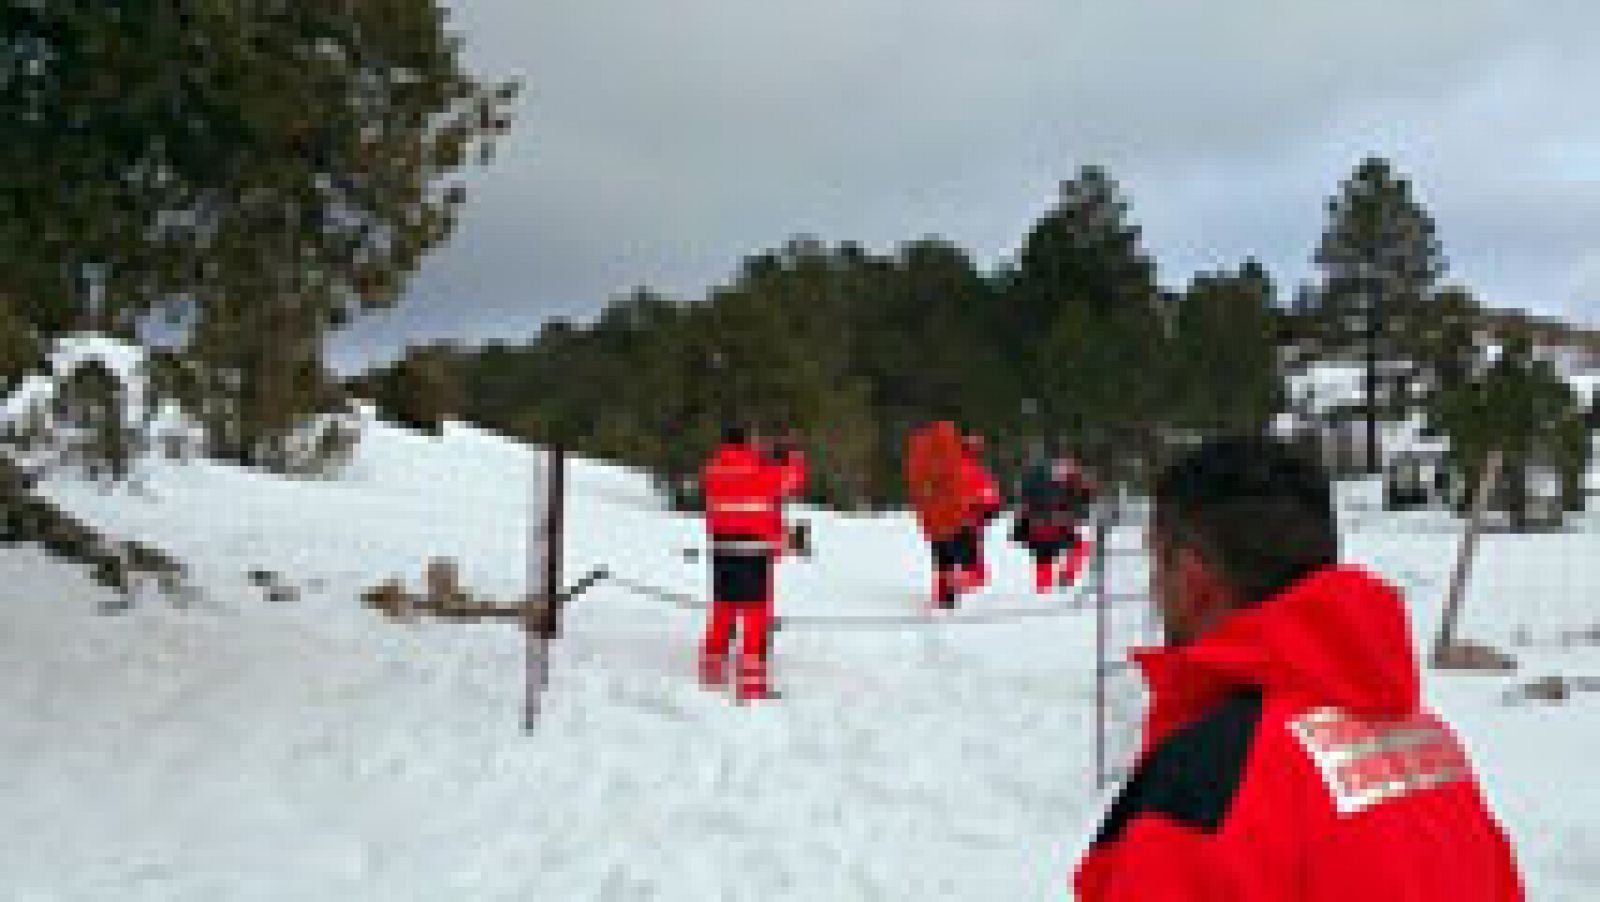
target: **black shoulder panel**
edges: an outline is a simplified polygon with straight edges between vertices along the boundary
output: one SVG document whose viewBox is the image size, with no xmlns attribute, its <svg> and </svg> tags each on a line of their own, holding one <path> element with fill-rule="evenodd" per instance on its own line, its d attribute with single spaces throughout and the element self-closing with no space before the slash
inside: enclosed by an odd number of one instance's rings
<svg viewBox="0 0 1600 902">
<path fill-rule="evenodd" d="M 1215 831 L 1225 818 L 1243 780 L 1245 766 L 1260 721 L 1262 705 L 1260 693 L 1254 690 L 1230 696 L 1205 716 L 1170 736 L 1144 760 L 1111 808 L 1095 842 L 1095 846 L 1117 842 L 1135 817 L 1156 813 L 1207 832 Z"/>
</svg>

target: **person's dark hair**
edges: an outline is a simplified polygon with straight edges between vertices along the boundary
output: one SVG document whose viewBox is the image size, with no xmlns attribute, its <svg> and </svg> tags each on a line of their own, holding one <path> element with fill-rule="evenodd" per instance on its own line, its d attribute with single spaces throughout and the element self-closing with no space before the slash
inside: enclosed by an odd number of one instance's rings
<svg viewBox="0 0 1600 902">
<path fill-rule="evenodd" d="M 1211 439 L 1160 474 L 1154 490 L 1156 530 L 1169 552 L 1179 547 L 1190 547 L 1211 564 L 1246 604 L 1254 604 L 1271 597 L 1314 570 L 1338 561 L 1338 534 L 1330 481 L 1320 466 L 1282 442 L 1253 436 Z"/>
<path fill-rule="evenodd" d="M 741 423 L 730 423 L 723 426 L 721 434 L 721 443 L 729 445 L 743 445 L 749 443 L 751 435 L 749 427 Z"/>
</svg>

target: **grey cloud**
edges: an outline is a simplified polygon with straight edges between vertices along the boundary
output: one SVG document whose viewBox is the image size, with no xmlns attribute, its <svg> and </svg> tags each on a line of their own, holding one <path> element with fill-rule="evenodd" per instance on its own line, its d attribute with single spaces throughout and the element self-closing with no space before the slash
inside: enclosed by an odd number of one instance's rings
<svg viewBox="0 0 1600 902">
<path fill-rule="evenodd" d="M 807 3 L 742 0 L 599 0 L 577 3 L 460 0 L 456 15 L 479 70 L 524 75 L 529 89 L 517 130 L 493 168 L 479 176 L 469 216 L 453 245 L 427 262 L 408 301 L 381 326 L 364 323 L 338 344 L 350 359 L 382 351 L 408 335 L 526 335 L 544 315 L 590 312 L 618 292 L 643 282 L 688 297 L 729 276 L 741 255 L 802 231 L 886 248 L 897 241 L 937 232 L 973 248 L 989 263 L 1010 252 L 1053 198 L 1056 183 L 1085 162 L 1105 163 L 1124 184 L 1168 283 L 1255 253 L 1286 283 L 1306 278 L 1325 200 L 1362 154 L 1391 153 L 1437 217 L 1458 276 L 1509 305 L 1545 305 L 1600 321 L 1584 230 L 1600 202 L 1600 126 L 1574 114 L 1591 106 L 1600 68 L 1585 38 L 1600 31 L 1600 5 L 1568 0 L 1531 5 L 1503 0 L 1295 2 L 1173 2 L 813 0 Z"/>
</svg>

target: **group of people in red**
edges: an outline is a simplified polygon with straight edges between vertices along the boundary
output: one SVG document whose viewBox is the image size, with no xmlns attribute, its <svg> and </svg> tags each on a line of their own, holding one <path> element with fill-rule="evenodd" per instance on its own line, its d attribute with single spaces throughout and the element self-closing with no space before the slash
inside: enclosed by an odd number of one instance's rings
<svg viewBox="0 0 1600 902">
<path fill-rule="evenodd" d="M 910 436 L 906 464 L 908 492 L 920 526 L 930 546 L 933 560 L 933 603 L 936 608 L 952 609 L 960 595 L 985 586 L 990 579 L 984 542 L 990 525 L 1006 505 L 996 479 L 983 461 L 984 441 L 980 434 L 962 433 L 948 420 L 927 425 Z M 1016 509 L 1010 539 L 1028 549 L 1034 564 L 1034 585 L 1039 594 L 1075 584 L 1090 551 L 1082 527 L 1096 488 L 1074 457 L 1065 453 L 1050 454 L 1042 443 L 1034 446 L 1015 493 Z"/>
<path fill-rule="evenodd" d="M 737 660 L 732 684 L 738 700 L 751 701 L 772 697 L 767 668 L 772 620 L 775 563 L 788 549 L 789 537 L 782 506 L 803 491 L 807 480 L 807 461 L 793 433 L 773 440 L 744 425 L 726 427 L 721 442 L 700 473 L 711 552 L 712 600 L 699 665 L 701 682 L 717 688 L 729 684 L 729 660 Z M 1006 505 L 998 482 L 983 461 L 984 440 L 975 433 L 962 434 L 951 422 L 939 421 L 913 433 L 907 452 L 907 486 L 918 520 L 929 543 L 933 560 L 933 605 L 939 609 L 953 609 L 959 596 L 988 584 L 989 576 L 984 536 Z M 1028 549 L 1035 564 L 1035 588 L 1042 593 L 1073 584 L 1089 552 L 1080 528 L 1094 490 L 1092 483 L 1069 455 L 1050 456 L 1037 447 L 1016 493 L 1018 502 L 1012 539 Z M 731 655 L 736 634 L 740 645 L 737 656 Z"/>
<path fill-rule="evenodd" d="M 1405 604 L 1398 590 L 1376 575 L 1342 562 L 1331 484 L 1317 466 L 1272 439 L 1213 439 L 1161 473 L 1151 490 L 1153 511 L 1147 539 L 1153 603 L 1166 641 L 1134 655 L 1151 693 L 1140 754 L 1073 877 L 1073 891 L 1084 902 L 1330 902 L 1358 897 L 1436 902 L 1520 902 L 1527 897 L 1511 843 L 1487 804 L 1461 741 L 1424 703 Z M 787 549 L 781 505 L 805 485 L 805 460 L 793 440 L 766 443 L 743 429 L 730 429 L 703 473 L 715 592 L 700 668 L 705 683 L 723 685 L 734 630 L 743 630 L 736 686 L 741 701 L 770 697 L 766 669 L 774 561 Z M 908 489 L 934 550 L 936 602 L 948 606 L 959 592 L 986 580 L 981 536 L 1002 506 L 998 486 L 980 461 L 982 446 L 944 422 L 908 449 Z M 1084 558 L 1076 519 L 1093 486 L 1074 463 L 1038 455 L 1022 486 L 1014 537 L 1030 547 L 1040 589 L 1071 580 Z"/>
</svg>

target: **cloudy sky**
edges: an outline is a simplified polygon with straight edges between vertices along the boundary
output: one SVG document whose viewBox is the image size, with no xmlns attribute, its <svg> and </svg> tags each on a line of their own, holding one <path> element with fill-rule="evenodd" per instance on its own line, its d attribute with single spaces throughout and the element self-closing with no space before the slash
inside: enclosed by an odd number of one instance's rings
<svg viewBox="0 0 1600 902">
<path fill-rule="evenodd" d="M 1104 164 L 1121 183 L 1167 285 L 1256 254 L 1286 290 L 1313 275 L 1308 260 L 1324 222 L 1323 203 L 1364 154 L 1390 156 L 1435 216 L 1451 263 L 1450 275 L 1495 305 L 1536 309 L 1600 326 L 1600 6 L 1592 0 L 630 0 L 454 0 L 471 67 L 489 76 L 521 76 L 527 87 L 515 130 L 492 167 L 474 176 L 475 193 L 456 239 L 427 262 L 404 303 L 337 338 L 334 359 L 344 368 L 388 355 L 410 338 L 523 338 L 551 315 L 587 316 L 635 284 L 693 298 L 731 274 L 741 256 L 802 232 L 886 250 L 903 240 L 938 233 L 971 248 L 987 266 L 1014 252 L 1032 222 L 1052 204 L 1058 182 L 1086 163 Z"/>
</svg>

